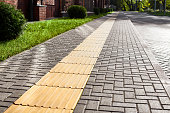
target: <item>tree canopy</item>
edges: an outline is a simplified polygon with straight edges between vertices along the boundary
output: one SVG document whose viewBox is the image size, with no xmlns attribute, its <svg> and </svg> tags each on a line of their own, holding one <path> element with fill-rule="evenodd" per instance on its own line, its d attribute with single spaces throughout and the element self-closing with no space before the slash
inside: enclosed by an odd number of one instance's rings
<svg viewBox="0 0 170 113">
<path fill-rule="evenodd" d="M 111 3 L 117 7 L 117 10 L 129 11 L 133 11 L 137 10 L 139 11 L 143 11 L 147 9 L 154 9 L 154 6 L 155 0 L 111 0 Z M 165 0 L 156 0 L 156 9 L 163 10 L 164 6 Z M 170 0 L 166 0 L 166 9 L 170 9 Z"/>
</svg>

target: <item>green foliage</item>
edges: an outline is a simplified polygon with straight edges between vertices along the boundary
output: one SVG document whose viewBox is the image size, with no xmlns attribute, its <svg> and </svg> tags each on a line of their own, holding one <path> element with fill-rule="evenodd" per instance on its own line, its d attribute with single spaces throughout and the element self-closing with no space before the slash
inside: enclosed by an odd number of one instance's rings
<svg viewBox="0 0 170 113">
<path fill-rule="evenodd" d="M 139 1 L 136 3 L 136 0 L 117 0 L 117 9 L 120 9 L 126 11 L 131 11 L 129 10 L 134 11 L 135 11 L 136 7 L 135 9 L 137 3 L 137 10 L 140 11 L 144 11 L 144 9 L 146 9 L 150 7 L 150 5 L 149 0 L 145 0 Z"/>
<path fill-rule="evenodd" d="M 139 11 L 142 12 L 144 11 L 143 7 L 144 9 L 144 4 L 141 2 L 139 2 L 138 7 L 139 7 Z"/>
<path fill-rule="evenodd" d="M 106 11 L 109 12 L 113 12 L 113 8 L 106 8 Z"/>
<path fill-rule="evenodd" d="M 97 15 L 101 14 L 100 13 L 100 8 L 94 8 L 94 13 Z"/>
<path fill-rule="evenodd" d="M 129 4 L 128 6 L 128 1 L 130 0 L 121 0 L 120 4 L 121 3 L 121 5 L 120 5 L 122 10 L 125 11 L 129 11 L 130 9 Z"/>
<path fill-rule="evenodd" d="M 112 12 L 114 10 L 111 8 L 94 8 L 94 13 L 97 15 L 109 12 Z"/>
<path fill-rule="evenodd" d="M 156 11 L 157 12 L 151 11 L 153 12 L 148 12 L 149 14 L 157 16 L 170 16 L 170 11 L 166 11 L 165 15 L 164 12 Z"/>
<path fill-rule="evenodd" d="M 166 9 L 170 10 L 170 0 L 166 0 Z"/>
<path fill-rule="evenodd" d="M 87 16 L 87 12 L 86 8 L 83 7 L 78 5 L 73 5 L 69 7 L 67 11 L 70 18 L 85 18 Z"/>
<path fill-rule="evenodd" d="M 26 20 L 24 16 L 21 12 L 22 11 L 17 10 L 12 6 L 3 2 L 0 2 L 0 34 L 1 36 L 0 41 L 10 40 L 11 39 L 15 39 L 21 32 L 23 28 L 24 23 L 25 25 Z"/>
<path fill-rule="evenodd" d="M 106 13 L 104 14 L 90 16 L 84 19 L 74 19 L 64 18 L 56 19 L 45 21 L 43 21 L 32 23 L 27 24 L 25 29 L 24 29 L 22 34 L 16 39 L 8 41 L 5 41 L 1 42 L 0 40 L 0 61 L 4 60 L 14 55 L 32 47 L 45 41 L 51 38 L 69 30 L 72 29 L 76 28 L 76 27 L 92 20 L 104 16 L 102 15 L 106 15 Z"/>
<path fill-rule="evenodd" d="M 154 10 L 150 8 L 148 8 L 147 7 L 146 12 L 154 12 Z"/>
<path fill-rule="evenodd" d="M 107 12 L 106 8 L 100 8 L 100 13 L 106 13 Z"/>
</svg>

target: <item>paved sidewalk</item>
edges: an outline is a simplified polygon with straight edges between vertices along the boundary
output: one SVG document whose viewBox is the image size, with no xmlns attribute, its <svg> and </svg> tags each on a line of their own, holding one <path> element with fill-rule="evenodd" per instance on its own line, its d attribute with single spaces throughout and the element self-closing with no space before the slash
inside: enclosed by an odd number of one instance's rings
<svg viewBox="0 0 170 113">
<path fill-rule="evenodd" d="M 124 12 L 124 14 L 130 18 L 134 25 L 142 36 L 142 37 L 146 42 L 149 48 L 150 47 L 152 51 L 152 52 L 162 68 L 165 72 L 168 77 L 170 78 L 170 42 L 170 17 L 166 16 L 155 16 L 144 13 L 134 12 Z"/>
<path fill-rule="evenodd" d="M 143 41 L 141 36 L 137 33 L 136 29 L 128 18 L 122 13 L 120 13 L 107 39 L 103 49 L 94 67 L 88 82 L 78 103 L 73 113 L 111 113 L 115 112 L 136 113 L 136 112 L 143 113 L 170 113 L 170 101 L 169 97 L 170 89 L 169 87 L 170 83 L 169 79 L 164 75 L 164 73 Z"/>
<path fill-rule="evenodd" d="M 23 52 L 8 59 L 3 62 L 0 63 L 0 113 L 4 112 L 8 107 L 12 104 L 23 94 L 41 78 L 48 72 L 60 61 L 72 51 L 78 45 L 104 22 L 110 17 L 106 16 L 88 23 L 62 34 L 43 43 L 29 50 Z"/>
<path fill-rule="evenodd" d="M 8 111 L 13 110 L 25 112 L 58 112 L 72 112 L 73 108 L 75 113 L 111 113 L 115 112 L 136 113 L 136 112 L 143 113 L 170 113 L 170 81 L 164 74 L 164 73 L 158 64 L 150 50 L 148 49 L 139 33 L 131 22 L 123 13 L 120 13 L 115 22 L 107 20 L 113 18 L 111 15 L 97 20 L 76 29 L 68 32 L 44 43 L 34 48 L 9 59 L 5 62 L 1 63 L 1 67 L 0 75 L 2 83 L 0 83 L 0 94 L 1 92 L 0 100 L 1 112 L 2 112 L 15 101 L 15 104 Z M 85 82 L 88 79 L 90 72 L 91 74 L 80 99 L 75 109 L 74 108 L 75 104 L 81 93 Z M 57 84 L 55 80 L 58 76 L 64 79 L 62 84 Z M 105 24 L 94 33 L 98 26 L 105 22 L 107 23 Z M 70 102 L 66 105 L 58 101 L 52 101 L 54 100 L 60 100 L 63 102 Z M 34 85 L 26 94 L 25 91 L 32 85 Z M 35 85 L 34 84 L 43 76 L 45 76 Z M 3 86 L 4 83 L 9 83 L 10 85 Z M 71 78 L 72 82 L 65 82 Z M 90 32 L 84 32 L 87 28 Z M 25 93 L 19 100 L 18 98 L 24 93 Z M 68 42 L 67 38 L 71 36 Z M 22 93 L 18 93 L 17 91 L 22 91 Z M 88 35 L 92 33 L 92 37 Z M 33 79 L 37 79 L 34 81 L 30 81 Z M 37 53 L 42 51 L 42 54 Z M 16 72 L 23 72 L 19 74 Z M 55 96 L 56 93 L 60 95 Z M 60 44 L 64 44 L 61 47 Z M 72 57 L 76 57 L 76 60 Z M 41 75 L 37 74 L 41 72 Z M 55 67 L 51 70 L 54 65 Z M 91 71 L 94 64 L 92 72 Z M 48 71 L 49 73 L 45 75 Z M 110 30 L 110 34 L 108 34 Z M 56 81 L 62 80 L 60 79 Z M 21 81 L 25 80 L 25 82 Z"/>
</svg>

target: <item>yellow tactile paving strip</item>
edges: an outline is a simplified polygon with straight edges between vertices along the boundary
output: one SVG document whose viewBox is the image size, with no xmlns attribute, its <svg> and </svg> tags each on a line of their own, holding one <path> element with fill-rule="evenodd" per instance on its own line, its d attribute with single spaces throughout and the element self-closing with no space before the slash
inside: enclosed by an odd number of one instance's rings
<svg viewBox="0 0 170 113">
<path fill-rule="evenodd" d="M 96 52 L 100 52 L 101 51 L 101 47 L 95 47 L 97 46 L 90 47 L 86 46 L 82 47 L 83 46 L 79 46 L 75 49 L 73 50 L 78 51 L 83 51 Z"/>
<path fill-rule="evenodd" d="M 94 65 L 95 64 L 97 59 L 95 58 L 81 57 L 68 56 L 66 57 L 61 61 L 59 62 L 63 63 L 74 64 L 79 64 L 90 65 Z"/>
<path fill-rule="evenodd" d="M 40 107 L 35 107 L 25 106 L 17 105 L 13 105 L 4 113 L 72 113 L 73 111 L 73 110 L 59 109 L 46 108 Z"/>
<path fill-rule="evenodd" d="M 90 75 L 84 75 L 72 74 L 56 73 L 50 73 L 46 74 L 37 84 L 36 82 L 36 85 L 41 86 L 57 87 L 64 88 L 68 88 L 83 89 L 85 87 L 85 83 L 86 83 Z"/>
<path fill-rule="evenodd" d="M 114 21 L 114 19 L 109 19 L 106 21 L 96 30 L 89 36 L 79 45 L 67 56 L 64 58 L 53 68 L 32 87 L 25 93 L 16 101 L 15 101 L 13 105 L 8 108 L 5 113 L 72 113 L 79 99 L 88 80 L 91 72 L 101 51 L 106 40 L 113 25 Z"/>
<path fill-rule="evenodd" d="M 100 53 L 100 51 L 96 52 L 91 52 L 87 51 L 83 50 L 85 51 L 73 51 L 69 54 L 70 56 L 81 57 L 87 57 L 94 58 L 98 58 L 98 57 Z"/>
<path fill-rule="evenodd" d="M 51 108 L 56 109 L 54 108 L 60 109 L 64 109 L 73 110 L 76 105 L 76 101 L 77 102 L 79 98 L 76 98 L 80 96 L 83 90 L 84 89 L 80 89 L 64 88 L 55 87 L 41 86 L 36 86 L 36 85 L 28 91 L 19 98 L 15 103 L 15 104 L 20 105 L 31 106 L 38 107 Z"/>
<path fill-rule="evenodd" d="M 60 63 L 59 63 L 49 72 L 54 73 L 59 73 L 74 74 L 83 74 L 87 75 L 91 73 L 92 70 L 94 65 L 89 65 L 75 64 Z"/>
</svg>

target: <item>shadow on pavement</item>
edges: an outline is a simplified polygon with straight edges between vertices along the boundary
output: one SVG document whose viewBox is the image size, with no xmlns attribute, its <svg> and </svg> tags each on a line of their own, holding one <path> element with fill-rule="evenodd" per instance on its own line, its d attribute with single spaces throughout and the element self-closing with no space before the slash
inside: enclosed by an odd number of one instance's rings
<svg viewBox="0 0 170 113">
<path fill-rule="evenodd" d="M 134 22 L 138 24 L 149 24 L 162 25 L 165 24 L 163 25 L 167 24 L 170 24 L 170 17 L 160 16 L 156 16 L 150 15 L 146 13 L 131 12 L 124 12 L 124 14 L 130 18 L 132 22 Z"/>
</svg>

